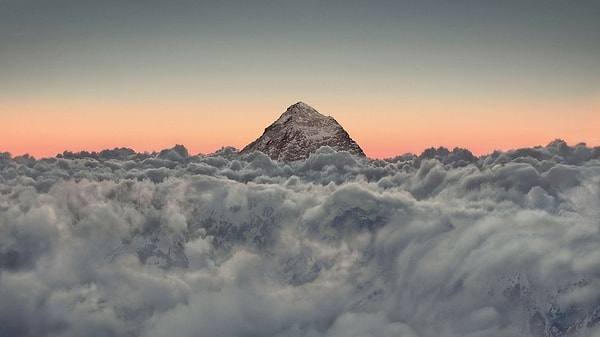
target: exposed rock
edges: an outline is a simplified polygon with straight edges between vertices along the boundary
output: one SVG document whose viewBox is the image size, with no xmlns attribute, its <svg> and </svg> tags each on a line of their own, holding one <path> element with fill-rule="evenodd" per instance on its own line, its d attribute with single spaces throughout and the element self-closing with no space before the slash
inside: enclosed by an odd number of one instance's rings
<svg viewBox="0 0 600 337">
<path fill-rule="evenodd" d="M 322 146 L 328 146 L 339 151 L 347 151 L 352 154 L 365 157 L 364 152 L 333 117 L 323 115 L 313 108 L 302 102 L 298 102 L 287 109 L 276 121 L 266 128 L 262 136 L 242 149 L 241 153 L 249 153 L 255 151 L 261 151 L 274 160 L 289 161 L 303 160 Z"/>
</svg>

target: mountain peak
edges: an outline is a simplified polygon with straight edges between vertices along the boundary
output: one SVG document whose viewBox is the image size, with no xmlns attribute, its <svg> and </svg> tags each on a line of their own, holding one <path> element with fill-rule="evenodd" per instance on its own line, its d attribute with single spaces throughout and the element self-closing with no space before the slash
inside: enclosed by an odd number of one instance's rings
<svg viewBox="0 0 600 337">
<path fill-rule="evenodd" d="M 323 115 L 315 109 L 309 105 L 300 101 L 288 107 L 286 111 L 282 114 L 278 120 L 272 124 L 279 124 L 288 123 L 293 120 L 293 123 L 303 125 L 309 123 L 312 121 L 321 119 L 332 118 Z"/>
<path fill-rule="evenodd" d="M 317 114 L 321 115 L 318 111 L 309 105 L 301 101 L 298 102 L 288 107 L 285 113 L 298 114 Z"/>
<path fill-rule="evenodd" d="M 314 108 L 307 104 L 301 101 L 298 101 L 298 102 L 294 104 L 289 107 L 288 106 L 288 110 L 293 108 L 304 109 L 310 109 L 316 111 Z"/>
<path fill-rule="evenodd" d="M 304 159 L 322 146 L 329 146 L 340 151 L 347 151 L 354 155 L 365 156 L 364 152 L 333 117 L 323 115 L 306 103 L 300 101 L 288 107 L 288 108 L 276 121 L 266 128 L 262 136 L 242 149 L 241 153 L 248 153 L 254 151 L 260 151 L 268 155 L 274 160 L 292 161 Z"/>
</svg>

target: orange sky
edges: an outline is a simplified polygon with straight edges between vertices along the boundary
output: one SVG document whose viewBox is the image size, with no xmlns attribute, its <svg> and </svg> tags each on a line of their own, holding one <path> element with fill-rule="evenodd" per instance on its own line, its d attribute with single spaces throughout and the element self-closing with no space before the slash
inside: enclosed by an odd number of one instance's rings
<svg viewBox="0 0 600 337">
<path fill-rule="evenodd" d="M 384 1 L 375 3 L 364 1 L 187 1 L 174 3 L 148 0 L 140 4 L 105 1 L 60 1 L 3 1 L 0 16 L 0 125 L 0 150 L 16 155 L 53 156 L 64 151 L 92 151 L 125 146 L 140 151 L 155 151 L 183 143 L 192 154 L 209 153 L 228 145 L 240 148 L 257 138 L 290 105 L 302 100 L 324 114 L 335 117 L 370 157 L 381 158 L 410 152 L 419 154 L 428 147 L 466 147 L 476 154 L 547 144 L 558 137 L 573 145 L 582 141 L 592 146 L 600 144 L 600 1 Z"/>
<path fill-rule="evenodd" d="M 262 134 L 263 129 L 276 119 L 295 100 L 267 102 L 258 100 L 197 102 L 190 100 L 175 103 L 156 100 L 151 102 L 72 100 L 68 103 L 48 99 L 28 102 L 22 101 L 0 101 L 0 124 L 7 126 L 3 132 L 0 150 L 17 155 L 28 153 L 37 157 L 53 156 L 65 150 L 76 151 L 94 151 L 117 147 L 129 147 L 139 151 L 153 151 L 171 147 L 175 144 L 184 144 L 192 154 L 213 152 L 223 146 L 242 147 Z M 338 101 L 321 98 L 313 102 L 303 98 L 308 103 L 324 114 L 335 117 L 364 150 L 369 157 L 384 158 L 410 152 L 418 154 L 430 146 L 463 147 L 478 155 L 489 153 L 496 149 L 506 150 L 513 148 L 544 145 L 556 138 L 564 139 L 571 145 L 582 141 L 592 145 L 600 145 L 600 115 L 598 102 L 549 102 L 545 103 L 521 101 L 501 104 L 497 102 L 448 102 L 429 104 L 414 101 L 373 103 L 366 101 L 342 103 Z"/>
</svg>

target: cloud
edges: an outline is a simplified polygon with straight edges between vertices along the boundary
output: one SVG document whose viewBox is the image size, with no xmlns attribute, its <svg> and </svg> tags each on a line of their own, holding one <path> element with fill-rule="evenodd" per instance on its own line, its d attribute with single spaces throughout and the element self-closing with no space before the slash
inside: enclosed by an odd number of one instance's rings
<svg viewBox="0 0 600 337">
<path fill-rule="evenodd" d="M 600 150 L 580 144 L 570 147 L 558 140 L 548 146 L 495 153 L 475 159 L 467 150 L 429 149 L 419 156 L 406 155 L 386 160 L 370 160 L 323 148 L 303 162 L 280 163 L 259 152 L 241 155 L 234 148 L 224 148 L 214 154 L 190 156 L 182 145 L 156 153 L 140 154 L 125 148 L 94 153 L 64 153 L 56 158 L 0 155 L 0 336 L 70 336 L 93 335 L 120 336 L 391 336 L 592 336 L 600 330 L 600 265 Z"/>
</svg>

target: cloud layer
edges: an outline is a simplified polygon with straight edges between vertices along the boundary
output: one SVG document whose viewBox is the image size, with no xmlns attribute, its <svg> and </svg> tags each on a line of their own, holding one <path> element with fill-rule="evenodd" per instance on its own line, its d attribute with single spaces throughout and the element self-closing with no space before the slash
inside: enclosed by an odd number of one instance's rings
<svg viewBox="0 0 600 337">
<path fill-rule="evenodd" d="M 547 146 L 492 154 L 478 159 L 465 150 L 429 149 L 419 156 L 406 155 L 382 161 L 359 158 L 324 147 L 305 161 L 285 164 L 273 161 L 260 152 L 243 155 L 227 147 L 214 154 L 190 156 L 182 145 L 153 154 L 139 154 L 125 148 L 95 153 L 65 153 L 55 158 L 38 159 L 0 154 L 0 336 L 11 336 L 367 336 L 600 336 L 600 149 L 556 141 Z"/>
</svg>

